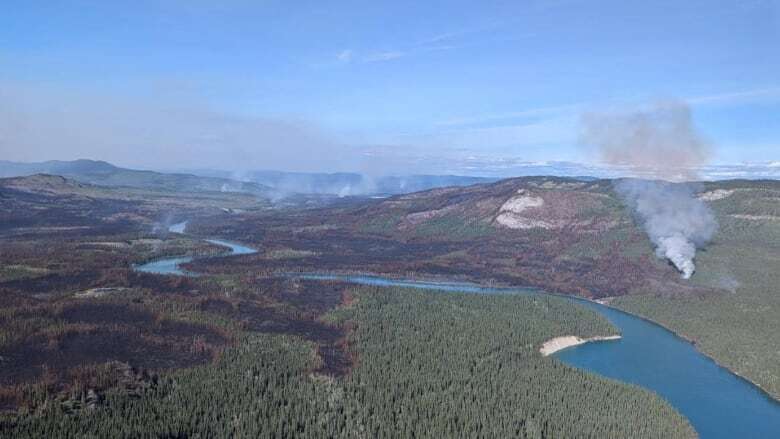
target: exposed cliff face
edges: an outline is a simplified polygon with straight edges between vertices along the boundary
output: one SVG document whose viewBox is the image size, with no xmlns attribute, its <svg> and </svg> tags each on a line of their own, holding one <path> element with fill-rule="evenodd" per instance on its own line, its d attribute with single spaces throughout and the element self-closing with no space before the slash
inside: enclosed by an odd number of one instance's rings
<svg viewBox="0 0 780 439">
<path fill-rule="evenodd" d="M 619 208 L 608 187 L 601 182 L 588 183 L 567 179 L 550 177 L 546 178 L 521 178 L 502 181 L 494 184 L 473 186 L 465 188 L 444 188 L 397 197 L 384 201 L 370 210 L 368 218 L 386 215 L 390 212 L 396 212 L 397 220 L 393 225 L 398 231 L 409 232 L 428 223 L 449 219 L 484 225 L 497 230 L 560 230 L 566 228 L 573 228 L 584 232 L 603 231 L 615 226 L 616 222 L 610 215 L 612 210 Z"/>
<path fill-rule="evenodd" d="M 530 284 L 564 293 L 572 293 L 592 297 L 617 296 L 636 293 L 711 295 L 715 289 L 681 281 L 674 267 L 665 260 L 656 258 L 655 247 L 610 180 L 583 181 L 552 177 L 527 177 L 462 188 L 443 188 L 395 197 L 356 209 L 337 212 L 331 225 L 355 236 L 383 237 L 377 249 L 393 243 L 424 246 L 425 251 L 383 263 L 382 269 L 388 272 L 426 272 L 437 275 L 462 274 L 517 284 Z M 705 203 L 729 203 L 746 190 L 730 184 L 706 183 L 697 195 Z M 764 220 L 768 213 L 733 213 Z M 371 263 L 372 257 L 365 253 L 357 262 Z M 328 249 L 317 248 L 318 254 L 327 255 Z M 362 249 L 354 248 L 351 253 L 360 254 Z M 334 254 L 334 267 L 339 264 Z M 749 187 L 755 183 L 744 182 Z"/>
<path fill-rule="evenodd" d="M 519 189 L 516 196 L 512 197 L 503 204 L 500 209 L 500 213 L 496 216 L 495 221 L 501 225 L 513 229 L 528 229 L 537 227 L 548 229 L 554 228 L 557 224 L 542 220 L 533 218 L 526 216 L 530 213 L 544 214 L 543 207 L 545 203 L 543 198 L 527 194 L 525 189 Z"/>
</svg>

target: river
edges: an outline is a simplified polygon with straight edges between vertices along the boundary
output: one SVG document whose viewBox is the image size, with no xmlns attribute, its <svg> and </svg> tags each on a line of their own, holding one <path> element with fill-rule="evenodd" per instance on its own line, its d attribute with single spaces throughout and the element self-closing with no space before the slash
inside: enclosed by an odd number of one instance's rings
<svg viewBox="0 0 780 439">
<path fill-rule="evenodd" d="M 193 257 L 176 257 L 172 258 L 163 258 L 135 266 L 135 270 L 142 272 L 148 273 L 170 275 L 184 275 L 197 276 L 197 273 L 185 272 L 180 266 L 193 260 Z M 229 251 L 225 256 L 257 253 L 255 249 L 231 242 L 217 239 L 207 239 L 206 241 L 219 246 L 227 247 Z M 167 228 L 170 233 L 181 234 L 185 233 L 187 221 L 183 221 L 172 225 Z"/>
<path fill-rule="evenodd" d="M 601 304 L 577 298 L 555 295 L 589 308 L 604 316 L 620 330 L 622 339 L 601 342 L 587 343 L 557 352 L 554 356 L 567 364 L 627 383 L 632 383 L 651 390 L 663 397 L 690 421 L 702 439 L 719 438 L 780 438 L 780 404 L 751 383 L 730 372 L 696 350 L 693 345 L 657 324 Z M 410 287 L 432 290 L 488 294 L 512 294 L 537 295 L 545 293 L 535 289 L 517 289 L 484 287 L 466 283 L 441 283 L 400 280 L 370 276 L 314 275 L 300 275 L 301 278 L 341 280 L 355 284 Z"/>
<path fill-rule="evenodd" d="M 566 296 L 558 296 L 594 310 L 605 317 L 621 331 L 622 338 L 618 340 L 589 343 L 559 351 L 554 356 L 567 364 L 627 383 L 632 383 L 651 390 L 663 397 L 688 419 L 703 439 L 724 438 L 780 438 L 780 404 L 754 385 L 730 372 L 696 350 L 694 346 L 657 324 L 594 302 Z M 386 286 L 398 286 L 440 291 L 486 294 L 513 294 L 536 295 L 547 294 L 535 289 L 490 288 L 468 283 L 442 283 L 392 279 L 374 276 L 327 275 L 321 274 L 297 274 L 291 276 L 310 279 L 339 280 L 356 284 Z M 192 275 L 181 270 L 178 266 L 193 259 L 184 257 L 164 259 L 137 266 L 137 270 L 151 273 Z M 232 254 L 255 253 L 255 249 L 222 240 L 208 240 L 212 243 L 228 247 Z"/>
</svg>

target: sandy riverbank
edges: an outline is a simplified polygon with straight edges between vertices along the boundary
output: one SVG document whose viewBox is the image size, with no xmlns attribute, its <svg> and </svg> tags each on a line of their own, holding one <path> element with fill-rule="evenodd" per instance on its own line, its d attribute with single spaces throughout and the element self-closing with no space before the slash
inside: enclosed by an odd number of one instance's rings
<svg viewBox="0 0 780 439">
<path fill-rule="evenodd" d="M 551 339 L 542 344 L 540 351 L 544 357 L 564 349 L 571 347 L 591 342 L 621 339 L 621 335 L 615 335 L 613 336 L 599 336 L 587 338 L 582 338 L 575 336 L 564 336 Z"/>
</svg>

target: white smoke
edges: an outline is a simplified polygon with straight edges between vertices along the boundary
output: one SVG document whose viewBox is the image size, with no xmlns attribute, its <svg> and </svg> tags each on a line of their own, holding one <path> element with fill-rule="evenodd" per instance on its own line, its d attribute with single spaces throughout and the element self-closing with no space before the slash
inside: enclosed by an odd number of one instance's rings
<svg viewBox="0 0 780 439">
<path fill-rule="evenodd" d="M 338 196 L 341 198 L 348 196 L 352 193 L 352 189 L 351 185 L 347 185 L 343 187 L 338 191 Z"/>
<path fill-rule="evenodd" d="M 717 224 L 709 207 L 702 201 L 695 197 L 695 185 L 690 183 L 673 183 L 664 181 L 627 179 L 617 181 L 614 187 L 628 205 L 635 211 L 642 223 L 644 229 L 656 247 L 656 255 L 660 258 L 665 258 L 672 262 L 681 273 L 683 278 L 688 279 L 695 270 L 694 260 L 697 248 L 705 245 L 716 231 Z"/>
<path fill-rule="evenodd" d="M 638 177 L 652 178 L 652 180 L 625 179 L 617 181 L 615 187 L 622 198 L 636 213 L 649 237 L 656 247 L 656 255 L 660 258 L 667 258 L 681 273 L 683 278 L 688 279 L 694 273 L 696 250 L 707 243 L 717 229 L 717 223 L 709 207 L 695 196 L 695 185 L 687 182 L 695 178 L 696 168 L 704 164 L 710 155 L 710 147 L 695 130 L 688 106 L 684 102 L 668 101 L 651 107 L 625 112 L 592 113 L 583 116 L 583 141 L 598 147 L 601 158 L 607 164 L 627 167 Z"/>
</svg>

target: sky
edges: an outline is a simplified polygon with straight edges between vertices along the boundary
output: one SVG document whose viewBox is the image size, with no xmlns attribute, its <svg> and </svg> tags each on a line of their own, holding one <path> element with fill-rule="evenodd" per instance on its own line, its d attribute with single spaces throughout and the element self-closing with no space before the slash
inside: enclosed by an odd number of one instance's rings
<svg viewBox="0 0 780 439">
<path fill-rule="evenodd" d="M 712 146 L 711 164 L 780 162 L 780 0 L 710 1 L 618 1 L 574 0 L 475 2 L 447 1 L 260 1 L 226 0 L 112 1 L 4 0 L 0 17 L 0 160 L 29 161 L 84 158 L 108 160 L 120 165 L 147 168 L 277 169 L 299 171 L 354 171 L 368 173 L 444 173 L 477 174 L 534 162 L 567 161 L 594 163 L 600 159 L 582 140 L 582 115 L 628 110 L 670 100 L 689 106 L 696 131 Z"/>
</svg>

